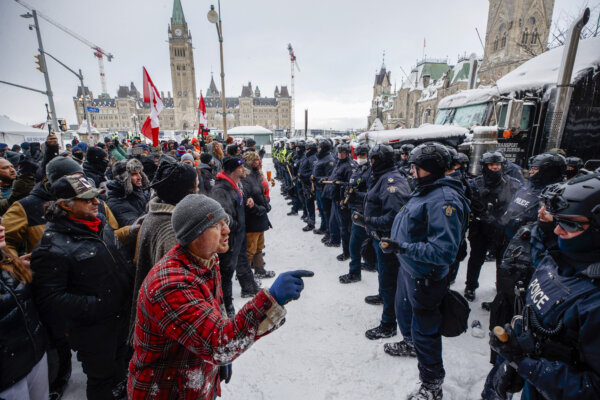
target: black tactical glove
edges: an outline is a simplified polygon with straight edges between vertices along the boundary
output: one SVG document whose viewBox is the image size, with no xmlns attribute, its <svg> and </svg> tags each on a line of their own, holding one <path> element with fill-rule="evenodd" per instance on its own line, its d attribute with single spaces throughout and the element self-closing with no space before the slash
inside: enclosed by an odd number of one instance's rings
<svg viewBox="0 0 600 400">
<path fill-rule="evenodd" d="M 352 215 L 352 222 L 358 226 L 363 227 L 361 228 L 366 228 L 366 223 L 364 217 L 364 215 L 359 213 L 355 211 Z"/>
<path fill-rule="evenodd" d="M 497 353 L 505 359 L 509 361 L 515 367 L 528 353 L 532 352 L 535 347 L 535 341 L 531 334 L 531 330 L 525 331 L 523 329 L 522 318 L 514 318 L 512 327 L 509 323 L 504 325 L 505 337 L 500 334 L 502 328 L 498 329 L 499 327 L 494 328 L 494 332 L 490 336 L 490 347 Z"/>
<path fill-rule="evenodd" d="M 381 238 L 379 245 L 382 251 L 383 252 L 387 254 L 396 253 L 403 253 L 407 250 L 405 248 L 401 246 L 401 244 L 389 238 Z"/>
<path fill-rule="evenodd" d="M 513 393 L 521 391 L 524 385 L 524 379 L 520 377 L 515 369 L 511 367 L 508 361 L 503 361 L 498 367 L 491 379 L 491 394 L 489 388 L 487 395 L 483 398 L 505 399 L 509 399 Z"/>
</svg>

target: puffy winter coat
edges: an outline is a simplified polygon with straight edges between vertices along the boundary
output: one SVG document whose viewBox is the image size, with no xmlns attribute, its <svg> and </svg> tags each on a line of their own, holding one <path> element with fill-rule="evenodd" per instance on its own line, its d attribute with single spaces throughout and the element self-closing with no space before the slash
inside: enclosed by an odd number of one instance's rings
<svg viewBox="0 0 600 400">
<path fill-rule="evenodd" d="M 49 184 L 45 181 L 37 184 L 28 196 L 12 204 L 3 217 L 2 222 L 6 229 L 5 234 L 7 246 L 7 250 L 15 256 L 32 252 L 42 237 L 46 223 L 44 212 L 44 203 L 55 199 L 48 191 Z M 105 216 L 109 224 L 121 242 L 127 242 L 129 235 L 129 226 L 120 227 L 115 217 L 108 206 L 102 201 L 99 206 L 99 212 Z"/>
<path fill-rule="evenodd" d="M 16 279 L 4 270 L 0 268 L 0 391 L 3 391 L 25 377 L 42 358 L 47 348 L 47 341 L 46 332 L 40 320 L 37 308 L 34 302 L 31 285 Z"/>
<path fill-rule="evenodd" d="M 381 237 L 389 237 L 393 222 L 396 215 L 408 200 L 410 192 L 406 179 L 394 166 L 390 168 L 382 171 L 378 175 L 373 174 L 368 184 L 367 191 L 364 200 L 364 216 L 367 232 L 375 232 Z"/>
<path fill-rule="evenodd" d="M 229 241 L 229 252 L 237 253 L 245 237 L 245 202 L 242 194 L 235 189 L 232 182 L 224 172 L 217 174 L 217 180 L 209 196 L 216 200 L 223 208 L 230 218 L 229 225 L 230 230 Z"/>
<path fill-rule="evenodd" d="M 391 238 L 400 244 L 403 250 L 398 256 L 401 266 L 412 276 L 416 278 L 431 278 L 435 280 L 443 278 L 449 271 L 449 265 L 453 263 L 456 258 L 466 227 L 470 210 L 468 201 L 464 195 L 464 186 L 453 178 L 443 177 L 430 184 L 417 189 L 412 193 L 410 198 L 394 219 L 391 234 Z"/>
<path fill-rule="evenodd" d="M 120 226 L 124 226 L 131 225 L 137 218 L 146 213 L 146 205 L 149 200 L 149 192 L 140 188 L 134 188 L 132 192 L 127 194 L 123 183 L 116 180 L 112 180 L 107 184 L 108 192 L 108 198 L 107 202 L 109 206 L 114 213 Z"/>
<path fill-rule="evenodd" d="M 63 219 L 47 224 L 42 239 L 32 254 L 31 267 L 34 273 L 33 285 L 35 298 L 43 321 L 54 330 L 54 336 L 62 333 L 55 329 L 67 329 L 71 346 L 75 349 L 89 348 L 104 340 L 116 320 L 128 321 L 134 272 L 132 264 L 126 261 L 110 225 L 106 224 L 104 216 L 100 215 L 101 222 L 99 232 L 94 232 L 85 226 L 69 219 Z"/>
<path fill-rule="evenodd" d="M 286 312 L 264 289 L 242 307 L 233 319 L 227 318 L 224 308 L 219 261 L 217 256 L 209 260 L 202 260 L 193 256 L 178 244 L 152 269 L 144 282 L 139 294 L 134 341 L 134 353 L 129 366 L 128 399 L 195 399 L 212 400 L 215 393 L 220 394 L 219 366 L 230 364 L 256 341 L 281 325 Z"/>
<path fill-rule="evenodd" d="M 259 170 L 252 170 L 242 182 L 244 193 L 244 198 L 252 198 L 254 202 L 254 206 L 251 208 L 246 206 L 245 211 L 245 222 L 246 232 L 263 232 L 272 227 L 267 214 L 271 210 L 271 206 L 265 196 L 262 181 L 263 178 Z"/>
</svg>

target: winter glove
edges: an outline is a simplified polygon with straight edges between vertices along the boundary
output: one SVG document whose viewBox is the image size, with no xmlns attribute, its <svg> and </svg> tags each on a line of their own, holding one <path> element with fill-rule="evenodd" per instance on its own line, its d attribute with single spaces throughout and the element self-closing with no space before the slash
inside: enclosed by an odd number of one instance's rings
<svg viewBox="0 0 600 400">
<path fill-rule="evenodd" d="M 279 305 L 286 305 L 289 301 L 298 299 L 304 287 L 302 277 L 310 277 L 314 276 L 314 272 L 306 270 L 296 270 L 294 271 L 290 271 L 280 274 L 270 288 L 269 292 Z"/>
<path fill-rule="evenodd" d="M 484 398 L 489 399 L 495 399 L 502 400 L 511 398 L 511 394 L 519 392 L 523 387 L 524 383 L 524 379 L 520 377 L 515 369 L 511 367 L 508 361 L 503 361 L 498 367 L 491 378 L 491 384 L 489 389 L 483 389 L 487 392 Z"/>
<path fill-rule="evenodd" d="M 405 253 L 406 249 L 399 243 L 389 238 L 381 238 L 379 245 L 383 253 L 389 254 L 394 253 Z"/>
<path fill-rule="evenodd" d="M 223 383 L 223 382 L 227 384 L 231 380 L 232 374 L 232 364 L 227 364 L 227 365 L 219 367 L 219 374 L 221 382 Z"/>
<path fill-rule="evenodd" d="M 493 350 L 505 359 L 509 361 L 514 367 L 523 358 L 535 348 L 535 341 L 531 335 L 531 331 L 524 331 L 522 328 L 522 318 L 514 318 L 512 324 L 505 324 L 504 328 L 496 326 L 490 336 L 490 345 Z M 504 330 L 505 335 L 502 334 Z"/>
<path fill-rule="evenodd" d="M 356 225 L 363 228 L 366 228 L 366 224 L 365 222 L 364 215 L 359 213 L 359 212 L 354 211 L 352 215 L 352 222 Z"/>
<path fill-rule="evenodd" d="M 129 235 L 133 237 L 137 237 L 138 234 L 144 220 L 147 214 L 144 214 L 136 219 L 130 226 Z"/>
</svg>

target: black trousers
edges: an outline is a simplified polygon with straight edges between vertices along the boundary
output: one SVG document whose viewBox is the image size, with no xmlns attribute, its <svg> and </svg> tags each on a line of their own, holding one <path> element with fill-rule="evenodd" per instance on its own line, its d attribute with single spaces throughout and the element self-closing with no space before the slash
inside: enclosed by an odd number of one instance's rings
<svg viewBox="0 0 600 400">
<path fill-rule="evenodd" d="M 480 233 L 469 237 L 471 248 L 467 269 L 466 289 L 473 290 L 477 289 L 479 285 L 478 280 L 488 250 L 494 254 L 496 259 L 496 265 L 498 266 L 501 260 L 503 246 L 499 245 L 492 239 Z"/>
</svg>

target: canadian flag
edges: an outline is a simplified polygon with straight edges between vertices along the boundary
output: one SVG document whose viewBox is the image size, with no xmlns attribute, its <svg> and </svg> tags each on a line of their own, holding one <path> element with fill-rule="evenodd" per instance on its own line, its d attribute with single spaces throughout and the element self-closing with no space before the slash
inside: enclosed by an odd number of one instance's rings
<svg viewBox="0 0 600 400">
<path fill-rule="evenodd" d="M 198 136 L 202 135 L 202 129 L 206 126 L 207 122 L 206 115 L 206 108 L 203 96 L 201 91 L 201 94 L 198 108 L 200 112 L 199 121 L 199 125 Z"/>
<path fill-rule="evenodd" d="M 159 114 L 165 108 L 157 90 L 144 66 L 143 68 L 143 101 L 149 103 L 150 103 L 150 114 L 145 121 L 141 129 L 142 134 L 152 140 L 154 146 L 158 146 L 159 142 L 158 138 L 159 136 Z"/>
</svg>

